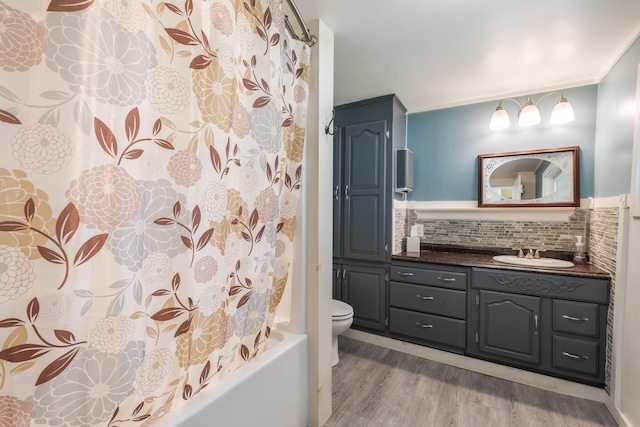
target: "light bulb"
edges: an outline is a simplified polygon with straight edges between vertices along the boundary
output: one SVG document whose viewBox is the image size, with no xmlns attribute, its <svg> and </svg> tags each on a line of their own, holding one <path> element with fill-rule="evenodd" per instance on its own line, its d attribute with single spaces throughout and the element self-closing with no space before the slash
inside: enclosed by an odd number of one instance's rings
<svg viewBox="0 0 640 427">
<path fill-rule="evenodd" d="M 572 107 L 564 97 L 561 97 L 552 112 L 550 119 L 550 124 L 560 124 L 572 122 L 574 119 L 574 113 Z"/>
<path fill-rule="evenodd" d="M 490 130 L 498 130 L 508 128 L 510 125 L 510 121 L 509 117 L 507 113 L 500 104 L 496 109 L 492 116 L 490 123 Z"/>
<path fill-rule="evenodd" d="M 520 112 L 518 124 L 523 127 L 536 125 L 540 123 L 540 114 L 538 109 L 529 96 L 527 103 Z"/>
</svg>

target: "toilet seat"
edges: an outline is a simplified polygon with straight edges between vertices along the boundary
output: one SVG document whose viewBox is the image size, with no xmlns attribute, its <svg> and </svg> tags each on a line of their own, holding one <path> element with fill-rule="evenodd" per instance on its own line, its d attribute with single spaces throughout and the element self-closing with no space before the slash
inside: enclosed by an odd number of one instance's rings
<svg viewBox="0 0 640 427">
<path fill-rule="evenodd" d="M 345 320 L 349 319 L 353 317 L 353 309 L 350 305 L 338 300 L 332 299 L 332 320 Z"/>
</svg>

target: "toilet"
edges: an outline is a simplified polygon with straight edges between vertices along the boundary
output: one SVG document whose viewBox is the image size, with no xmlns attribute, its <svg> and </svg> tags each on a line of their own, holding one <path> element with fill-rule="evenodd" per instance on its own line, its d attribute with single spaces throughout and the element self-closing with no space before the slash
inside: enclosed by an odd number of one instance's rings
<svg viewBox="0 0 640 427">
<path fill-rule="evenodd" d="M 353 308 L 348 304 L 339 300 L 333 299 L 332 302 L 332 366 L 335 366 L 339 362 L 338 349 L 338 335 L 343 333 L 351 326 L 353 319 Z"/>
</svg>

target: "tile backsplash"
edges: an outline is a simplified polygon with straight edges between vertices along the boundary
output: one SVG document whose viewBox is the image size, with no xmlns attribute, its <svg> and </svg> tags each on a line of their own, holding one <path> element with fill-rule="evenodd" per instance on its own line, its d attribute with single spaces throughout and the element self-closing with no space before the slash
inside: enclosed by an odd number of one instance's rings
<svg viewBox="0 0 640 427">
<path fill-rule="evenodd" d="M 525 248 L 544 249 L 556 251 L 571 251 L 575 249 L 576 236 L 583 236 L 585 240 L 585 247 L 589 248 L 589 222 L 590 210 L 578 208 L 564 221 L 491 220 L 457 219 L 419 219 L 413 209 L 406 209 L 405 228 L 397 225 L 404 219 L 400 209 L 396 209 L 396 231 L 395 242 L 402 241 L 402 249 L 405 249 L 404 238 L 413 224 L 424 224 L 424 235 L 421 239 L 421 244 L 448 245 L 490 249 L 495 248 Z"/>
</svg>

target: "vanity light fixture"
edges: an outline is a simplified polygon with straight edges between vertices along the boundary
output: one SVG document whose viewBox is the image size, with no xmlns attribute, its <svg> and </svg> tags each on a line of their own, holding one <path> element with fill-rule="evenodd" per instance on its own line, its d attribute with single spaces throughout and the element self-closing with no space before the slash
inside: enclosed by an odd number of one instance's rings
<svg viewBox="0 0 640 427">
<path fill-rule="evenodd" d="M 539 124 L 541 120 L 539 111 L 537 106 L 541 100 L 550 95 L 559 95 L 559 98 L 551 114 L 550 121 L 551 124 L 561 124 L 570 122 L 574 120 L 574 114 L 573 109 L 561 92 L 549 92 L 543 96 L 534 103 L 530 95 L 524 106 L 516 100 L 512 98 L 508 98 L 501 100 L 491 119 L 490 126 L 491 130 L 507 129 L 510 125 L 509 115 L 501 104 L 506 101 L 511 101 L 517 104 L 519 108 L 518 119 L 519 126 L 525 127 Z"/>
</svg>

